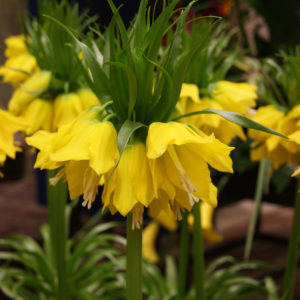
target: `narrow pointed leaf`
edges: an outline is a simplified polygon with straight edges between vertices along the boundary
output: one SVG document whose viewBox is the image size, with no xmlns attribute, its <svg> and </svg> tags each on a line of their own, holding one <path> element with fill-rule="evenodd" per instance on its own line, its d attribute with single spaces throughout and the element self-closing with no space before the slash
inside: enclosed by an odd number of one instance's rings
<svg viewBox="0 0 300 300">
<path fill-rule="evenodd" d="M 286 136 L 274 130 L 254 121 L 241 114 L 229 111 L 213 109 L 209 108 L 199 111 L 197 111 L 182 115 L 172 119 L 172 121 L 175 121 L 186 117 L 195 115 L 200 114 L 216 114 L 231 122 L 244 127 L 246 128 L 253 129 L 265 132 L 282 137 L 288 139 Z"/>
</svg>

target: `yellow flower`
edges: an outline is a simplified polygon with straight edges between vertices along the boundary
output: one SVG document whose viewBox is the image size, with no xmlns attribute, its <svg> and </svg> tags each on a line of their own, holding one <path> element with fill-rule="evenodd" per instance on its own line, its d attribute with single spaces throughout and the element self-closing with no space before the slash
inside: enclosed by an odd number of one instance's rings
<svg viewBox="0 0 300 300">
<path fill-rule="evenodd" d="M 155 245 L 156 240 L 159 230 L 159 225 L 156 221 L 151 221 L 143 231 L 142 236 L 142 257 L 146 260 L 152 263 L 156 263 L 159 261 L 159 257 L 156 250 Z"/>
<path fill-rule="evenodd" d="M 196 85 L 190 84 L 183 84 L 177 108 L 181 114 L 185 114 L 210 108 L 221 110 L 226 110 L 244 114 L 250 112 L 250 108 L 255 106 L 256 93 L 255 92 L 256 87 L 246 83 L 233 83 L 226 81 L 218 81 L 215 85 L 212 92 L 211 98 L 206 97 L 199 100 L 199 91 Z M 214 133 L 217 139 L 228 145 L 236 135 L 245 141 L 246 137 L 241 126 L 232 123 L 224 119 L 217 115 L 207 114 L 197 114 L 184 119 L 184 122 L 192 124 L 207 134 Z"/>
<path fill-rule="evenodd" d="M 254 139 L 253 146 L 250 155 L 252 161 L 258 161 L 265 157 L 272 161 L 272 167 L 274 170 L 278 169 L 281 165 L 286 164 L 291 166 L 295 166 L 299 164 L 300 160 L 299 154 L 300 152 L 300 105 L 295 107 L 285 115 L 282 111 L 278 110 L 275 106 L 270 105 L 259 108 L 256 115 L 254 115 L 252 119 L 287 136 L 290 139 L 286 139 L 253 130 L 249 130 L 249 135 Z"/>
<path fill-rule="evenodd" d="M 82 194 L 84 199 L 83 205 L 90 207 L 95 198 L 98 189 L 98 185 L 103 185 L 106 179 L 117 162 L 119 155 L 117 145 L 117 133 L 111 122 L 101 122 L 103 109 L 99 106 L 94 106 L 81 114 L 70 123 L 62 125 L 56 133 L 51 133 L 43 131 L 39 131 L 31 137 L 26 139 L 28 144 L 40 149 L 35 165 L 36 168 L 46 169 L 55 169 L 59 167 L 63 167 L 52 181 L 53 185 L 61 178 L 67 180 L 71 198 L 72 200 Z"/>
<path fill-rule="evenodd" d="M 27 52 L 27 48 L 25 42 L 25 36 L 23 35 L 19 35 L 15 36 L 11 36 L 5 39 L 6 48 L 5 53 L 4 53 L 6 57 L 10 57 L 17 56 L 24 53 L 25 52 Z"/>
<path fill-rule="evenodd" d="M 0 110 L 0 122 L 1 126 L 0 135 L 0 166 L 3 166 L 7 156 L 14 159 L 17 152 L 22 150 L 18 147 L 14 145 L 14 136 L 15 132 L 19 131 L 23 131 L 25 129 L 26 125 L 23 121 L 16 117 L 12 115 L 8 112 L 1 109 Z M 0 171 L 0 176 L 2 177 L 3 175 Z"/>
<path fill-rule="evenodd" d="M 39 98 L 33 99 L 25 109 L 22 115 L 23 119 L 27 122 L 28 125 L 26 129 L 26 135 L 31 135 L 41 129 L 44 130 L 48 131 L 52 131 L 52 117 L 53 111 L 51 102 L 47 100 Z"/>
<path fill-rule="evenodd" d="M 157 263 L 159 259 L 156 249 L 155 245 L 160 225 L 170 231 L 175 231 L 178 227 L 178 223 L 175 218 L 173 211 L 169 208 L 170 210 L 160 209 L 160 215 L 152 215 L 151 211 L 154 201 L 150 205 L 148 212 L 153 219 L 143 231 L 142 250 L 142 255 L 144 259 L 152 263 Z M 222 241 L 222 236 L 215 231 L 213 227 L 213 218 L 214 208 L 205 202 L 201 202 L 200 210 L 201 214 L 201 222 L 203 234 L 204 238 L 211 243 L 216 243 Z M 188 223 L 192 231 L 193 229 L 194 219 L 192 214 L 188 214 Z"/>
<path fill-rule="evenodd" d="M 183 207 L 190 210 L 194 203 L 200 199 L 214 206 L 217 205 L 217 188 L 212 184 L 208 164 L 219 171 L 228 172 L 232 172 L 232 162 L 229 155 L 232 148 L 227 146 L 219 141 L 212 135 L 208 136 L 199 130 L 196 132 L 186 125 L 174 122 L 164 123 L 155 122 L 150 125 L 146 143 L 147 147 L 147 156 L 149 160 L 153 179 L 155 196 L 162 201 L 170 201 L 171 207 L 174 211 L 177 218 L 180 218 L 180 209 Z"/>
<path fill-rule="evenodd" d="M 148 212 L 149 216 L 156 221 L 166 229 L 172 232 L 177 230 L 178 226 L 178 223 L 175 216 L 173 211 L 171 208 L 169 203 L 168 202 L 166 206 L 160 199 L 154 199 L 151 203 L 149 207 Z"/>
<path fill-rule="evenodd" d="M 215 231 L 213 227 L 213 221 L 214 207 L 204 202 L 201 202 L 200 208 L 202 229 L 204 238 L 211 243 L 216 243 L 221 241 L 222 240 L 222 236 Z M 188 219 L 188 223 L 191 228 L 193 228 L 194 223 L 194 219 L 192 214 L 189 214 Z"/>
<path fill-rule="evenodd" d="M 227 81 L 220 81 L 215 84 L 212 95 L 212 99 L 218 102 L 223 108 L 225 110 L 236 112 L 242 114 L 247 114 L 250 108 L 256 107 L 256 102 L 257 96 L 256 92 L 257 88 L 256 86 L 246 83 L 235 83 Z"/>
<path fill-rule="evenodd" d="M 22 112 L 32 100 L 39 97 L 49 86 L 51 78 L 51 72 L 47 71 L 41 71 L 28 78 L 24 83 L 24 85 L 15 90 L 12 97 L 9 102 L 9 111 L 16 115 L 20 115 Z"/>
<path fill-rule="evenodd" d="M 18 56 L 7 59 L 4 65 L 0 67 L 0 74 L 3 78 L 2 77 L 3 82 L 9 82 L 13 84 L 18 82 L 21 83 L 25 81 L 29 76 L 37 70 L 37 66 L 35 58 L 31 55 L 27 53 L 26 53 L 18 55 Z"/>
<path fill-rule="evenodd" d="M 133 212 L 133 227 L 139 228 L 142 222 L 142 215 L 144 206 L 148 207 L 148 206 L 155 197 L 154 192 L 149 162 L 146 156 L 146 150 L 145 145 L 141 142 L 137 142 L 127 146 L 122 155 L 119 163 L 112 175 L 109 181 L 105 184 L 102 197 L 104 207 L 109 207 L 112 213 L 118 211 L 125 217 L 129 212 Z"/>
<path fill-rule="evenodd" d="M 77 93 L 80 98 L 83 109 L 85 109 L 95 105 L 100 105 L 100 101 L 99 100 L 96 96 L 90 89 L 86 88 L 80 88 Z"/>
<path fill-rule="evenodd" d="M 73 93 L 69 93 L 65 94 L 62 94 L 55 98 L 53 106 L 54 111 L 53 118 L 53 128 L 56 129 L 62 125 L 70 122 L 71 121 L 83 111 L 83 109 L 80 97 L 77 94 Z"/>
<path fill-rule="evenodd" d="M 7 47 L 5 51 L 5 56 L 8 58 L 5 63 L 4 66 L 0 67 L 0 75 L 3 76 L 3 82 L 9 82 L 14 83 L 18 82 L 23 83 L 30 75 L 26 73 L 33 73 L 39 70 L 37 64 L 35 57 L 30 54 L 27 49 L 25 42 L 25 38 L 22 34 L 18 36 L 13 36 L 9 37 L 4 41 Z"/>
<path fill-rule="evenodd" d="M 49 131 L 55 131 L 62 125 L 70 122 L 82 112 L 89 107 L 93 105 L 99 105 L 100 103 L 98 99 L 92 91 L 86 88 L 82 88 L 73 93 L 69 93 L 59 94 L 55 99 L 51 99 L 51 91 L 49 91 L 52 74 L 48 71 L 40 71 L 32 76 L 24 82 L 24 85 L 16 89 L 9 103 L 9 110 L 14 114 L 23 118 L 28 122 L 29 126 L 25 134 L 30 135 L 41 129 Z"/>
</svg>

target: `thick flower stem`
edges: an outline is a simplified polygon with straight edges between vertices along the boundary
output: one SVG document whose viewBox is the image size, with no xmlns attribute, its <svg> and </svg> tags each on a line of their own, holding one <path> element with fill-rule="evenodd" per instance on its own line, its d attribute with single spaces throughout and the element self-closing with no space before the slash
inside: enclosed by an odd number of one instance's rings
<svg viewBox="0 0 300 300">
<path fill-rule="evenodd" d="M 65 183 L 60 182 L 55 186 L 51 186 L 49 183 L 49 178 L 55 177 L 56 171 L 48 171 L 47 175 L 48 179 L 47 191 L 48 201 L 48 211 L 49 217 L 50 233 L 52 256 L 52 262 L 56 270 L 57 275 L 56 300 L 65 300 L 69 298 L 67 294 L 68 288 L 66 282 L 67 275 L 66 274 L 66 256 L 67 234 L 66 209 L 67 195 L 67 188 Z"/>
<path fill-rule="evenodd" d="M 127 217 L 126 236 L 127 234 L 127 245 L 126 256 L 127 260 L 126 265 L 126 300 L 142 300 L 142 229 L 136 229 L 132 230 L 132 214 L 130 213 Z"/>
<path fill-rule="evenodd" d="M 179 264 L 179 274 L 178 291 L 178 295 L 180 299 L 184 297 L 186 290 L 187 275 L 188 263 L 189 241 L 188 223 L 187 220 L 188 213 L 189 212 L 185 211 L 182 214 L 182 218 L 180 228 L 180 243 Z"/>
<path fill-rule="evenodd" d="M 195 291 L 196 291 L 195 295 L 195 299 L 200 300 L 205 300 L 204 279 L 204 251 L 203 236 L 201 223 L 200 204 L 199 202 L 194 204 L 193 210 L 194 220 L 193 237 L 194 251 L 193 255 L 194 259 L 194 279 Z"/>
<path fill-rule="evenodd" d="M 284 280 L 283 289 L 283 293 L 285 296 L 284 300 L 292 300 L 293 298 L 294 290 L 295 276 L 297 268 L 300 236 L 300 191 L 299 193 L 300 185 L 300 179 L 298 179 L 296 192 L 295 196 L 294 207 L 294 214 L 293 221 L 289 243 L 288 250 Z"/>
<path fill-rule="evenodd" d="M 257 179 L 254 200 L 254 207 L 252 213 L 247 235 L 246 240 L 244 254 L 244 259 L 247 260 L 249 259 L 251 252 L 252 245 L 258 219 L 260 211 L 262 197 L 263 193 L 264 185 L 270 166 L 270 162 L 268 159 L 264 158 L 260 161 Z"/>
</svg>

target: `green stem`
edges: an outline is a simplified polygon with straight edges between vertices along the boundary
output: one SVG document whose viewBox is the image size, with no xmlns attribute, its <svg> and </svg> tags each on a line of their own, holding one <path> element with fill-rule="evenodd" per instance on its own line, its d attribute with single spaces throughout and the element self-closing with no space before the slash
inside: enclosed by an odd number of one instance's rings
<svg viewBox="0 0 300 300">
<path fill-rule="evenodd" d="M 180 243 L 179 264 L 179 275 L 178 290 L 178 294 L 180 299 L 184 297 L 186 291 L 187 273 L 188 265 L 189 239 L 188 224 L 187 220 L 188 212 L 184 211 L 182 215 L 182 219 L 180 225 Z"/>
<path fill-rule="evenodd" d="M 49 222 L 50 228 L 50 232 L 52 255 L 52 261 L 57 273 L 57 285 L 55 293 L 57 300 L 64 300 L 68 299 L 67 293 L 68 289 L 66 283 L 66 250 L 67 238 L 68 234 L 67 231 L 66 212 L 67 192 L 67 188 L 65 183 L 60 182 L 55 186 L 51 186 L 49 183 L 49 179 L 55 176 L 56 172 L 51 170 L 47 172 L 48 186 L 47 184 L 48 208 Z"/>
<path fill-rule="evenodd" d="M 292 227 L 289 242 L 287 258 L 286 267 L 284 277 L 283 291 L 285 296 L 284 300 L 292 300 L 293 298 L 294 290 L 295 276 L 297 268 L 300 236 L 300 195 L 299 191 L 300 187 L 300 178 L 297 182 L 297 187 L 295 196 L 294 207 L 294 214 Z"/>
<path fill-rule="evenodd" d="M 257 179 L 254 200 L 254 207 L 252 213 L 247 235 L 244 253 L 244 260 L 248 260 L 250 256 L 257 222 L 260 210 L 262 197 L 263 193 L 264 185 L 270 165 L 270 163 L 267 158 L 263 158 L 260 162 L 259 167 Z"/>
<path fill-rule="evenodd" d="M 196 294 L 195 299 L 200 300 L 205 300 L 204 279 L 204 253 L 203 236 L 201 223 L 200 204 L 199 202 L 194 204 L 193 210 L 194 220 L 193 236 L 194 252 L 193 254 L 194 258 L 194 280 L 195 290 Z"/>
<path fill-rule="evenodd" d="M 132 230 L 132 214 L 130 213 L 127 217 L 126 233 L 127 237 L 127 245 L 126 256 L 127 260 L 126 267 L 126 300 L 142 300 L 142 229 L 136 229 Z"/>
</svg>

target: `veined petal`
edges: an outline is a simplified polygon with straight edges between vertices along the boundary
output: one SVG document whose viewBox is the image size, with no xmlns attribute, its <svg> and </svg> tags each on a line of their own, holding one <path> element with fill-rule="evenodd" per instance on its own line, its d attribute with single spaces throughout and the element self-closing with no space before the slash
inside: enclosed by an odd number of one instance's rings
<svg viewBox="0 0 300 300">
<path fill-rule="evenodd" d="M 111 177 L 104 187 L 103 200 L 107 207 L 111 201 L 114 208 L 124 216 L 126 215 L 135 208 L 136 212 L 141 210 L 143 206 L 148 206 L 149 204 L 155 197 L 152 185 L 152 179 L 150 175 L 150 171 L 147 159 L 146 160 L 145 146 L 141 143 L 138 142 L 132 145 L 128 145 L 125 149 L 118 165 Z"/>
<path fill-rule="evenodd" d="M 115 181 L 116 183 L 115 190 L 113 191 L 113 195 L 112 202 L 115 208 L 125 217 L 133 208 L 137 204 L 139 199 L 137 199 L 135 192 L 132 185 L 132 179 L 129 175 L 129 171 L 132 163 L 131 160 L 136 158 L 132 157 L 133 151 L 131 151 L 132 146 L 127 146 L 123 153 L 117 168 L 114 172 L 112 176 L 116 177 Z M 109 181 L 104 188 L 110 185 Z M 135 179 L 138 180 L 138 178 Z"/>
<path fill-rule="evenodd" d="M 131 179 L 132 185 L 135 192 L 136 196 L 140 203 L 147 207 L 150 203 L 155 197 L 153 186 L 152 178 L 149 165 L 148 160 L 146 156 L 146 149 L 144 144 L 137 142 L 132 148 L 132 155 L 134 159 L 131 160 L 129 171 L 129 175 Z"/>
<path fill-rule="evenodd" d="M 191 129 L 187 125 L 175 122 L 163 123 L 156 122 L 150 125 L 146 143 L 147 147 L 147 157 L 150 159 L 155 159 L 164 154 L 167 149 L 169 145 L 182 145 L 190 143 L 195 143 L 199 144 L 212 142 L 214 138 L 213 136 L 200 136 Z"/>
<path fill-rule="evenodd" d="M 88 149 L 90 161 L 90 166 L 94 169 L 97 174 L 103 174 L 107 172 L 112 169 L 115 165 L 119 157 L 119 152 L 117 146 L 117 133 L 112 123 L 108 122 L 99 122 L 91 133 L 88 138 Z"/>
</svg>

